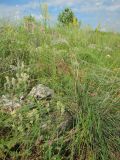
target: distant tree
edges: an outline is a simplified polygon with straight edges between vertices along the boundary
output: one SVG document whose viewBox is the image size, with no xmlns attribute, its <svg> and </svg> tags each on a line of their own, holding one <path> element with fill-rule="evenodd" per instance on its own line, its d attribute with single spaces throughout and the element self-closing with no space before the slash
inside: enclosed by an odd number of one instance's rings
<svg viewBox="0 0 120 160">
<path fill-rule="evenodd" d="M 27 31 L 32 31 L 33 32 L 35 28 L 35 25 L 36 21 L 34 17 L 30 15 L 31 16 L 25 16 L 24 19 L 24 25 L 25 29 L 29 30 Z"/>
<path fill-rule="evenodd" d="M 25 16 L 24 19 L 25 22 L 35 22 L 35 18 L 31 15 L 27 16 Z"/>
<path fill-rule="evenodd" d="M 74 24 L 72 23 L 76 24 L 78 21 L 73 12 L 70 8 L 65 8 L 58 16 L 58 22 L 65 25 Z"/>
</svg>

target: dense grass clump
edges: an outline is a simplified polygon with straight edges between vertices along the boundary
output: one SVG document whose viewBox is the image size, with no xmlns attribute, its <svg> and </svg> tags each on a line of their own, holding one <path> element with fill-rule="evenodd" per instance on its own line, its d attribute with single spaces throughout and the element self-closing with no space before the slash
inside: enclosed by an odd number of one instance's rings
<svg viewBox="0 0 120 160">
<path fill-rule="evenodd" d="M 41 160 L 110 160 L 118 160 L 120 156 L 120 34 L 108 33 L 68 27 L 47 28 L 41 32 L 38 26 L 33 33 L 27 31 L 21 26 L 16 27 L 9 24 L 0 27 L 0 97 L 6 96 L 12 99 L 19 100 L 21 96 L 25 95 L 26 96 L 35 85 L 41 83 L 53 89 L 55 93 L 54 98 L 50 101 L 38 101 L 35 99 L 31 99 L 25 98 L 21 108 L 11 112 L 6 112 L 3 108 L 3 104 L 0 102 L 0 159 L 6 159 L 13 160 L 17 159 L 26 160 L 32 160 L 36 159 Z M 71 118 L 67 118 L 69 114 Z M 68 124 L 68 119 L 70 119 Z"/>
</svg>

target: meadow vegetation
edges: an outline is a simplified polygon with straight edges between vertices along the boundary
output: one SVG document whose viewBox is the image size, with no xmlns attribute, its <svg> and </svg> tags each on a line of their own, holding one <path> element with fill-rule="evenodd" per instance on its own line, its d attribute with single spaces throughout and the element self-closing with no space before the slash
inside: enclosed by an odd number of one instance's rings
<svg viewBox="0 0 120 160">
<path fill-rule="evenodd" d="M 7 96 L 10 98 L 20 100 L 21 95 L 27 95 L 36 84 L 43 84 L 53 89 L 55 93 L 53 98 L 49 101 L 39 101 L 35 99 L 25 99 L 22 107 L 15 111 L 9 112 L 4 111 L 2 104 L 0 102 L 0 159 L 11 160 L 96 160 L 118 160 L 120 156 L 120 33 L 110 33 L 90 30 L 88 29 L 82 29 L 77 26 L 64 26 L 46 27 L 43 31 L 39 25 L 32 32 L 26 30 L 23 25 L 16 26 L 7 23 L 0 26 L 0 97 Z M 68 111 L 72 118 L 70 125 L 63 130 L 60 127 L 67 118 L 66 112 Z M 58 130 L 61 129 L 62 133 Z"/>
</svg>

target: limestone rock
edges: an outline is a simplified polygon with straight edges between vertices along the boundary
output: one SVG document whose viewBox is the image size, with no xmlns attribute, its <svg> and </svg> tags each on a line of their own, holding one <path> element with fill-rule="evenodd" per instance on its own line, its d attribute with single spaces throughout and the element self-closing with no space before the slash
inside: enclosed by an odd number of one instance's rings
<svg viewBox="0 0 120 160">
<path fill-rule="evenodd" d="M 16 110 L 21 107 L 21 105 L 18 101 L 14 99 L 10 99 L 10 98 L 4 95 L 0 98 L 0 106 L 1 106 L 3 111 L 7 112 L 11 112 Z"/>
<path fill-rule="evenodd" d="M 33 87 L 28 96 L 34 97 L 35 99 L 39 100 L 43 100 L 44 99 L 49 100 L 53 97 L 54 93 L 54 91 L 48 87 L 47 87 L 42 84 L 38 84 L 37 86 Z"/>
</svg>

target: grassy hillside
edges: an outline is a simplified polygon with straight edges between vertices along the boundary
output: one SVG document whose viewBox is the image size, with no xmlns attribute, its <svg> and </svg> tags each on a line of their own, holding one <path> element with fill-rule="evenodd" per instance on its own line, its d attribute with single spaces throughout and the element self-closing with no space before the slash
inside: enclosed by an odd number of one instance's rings
<svg viewBox="0 0 120 160">
<path fill-rule="evenodd" d="M 25 97 L 21 108 L 14 111 L 6 111 L 0 102 L 0 159 L 11 160 L 68 160 L 118 160 L 120 155 L 120 72 L 120 35 L 113 33 L 106 33 L 84 29 L 55 27 L 51 29 L 41 30 L 38 27 L 32 34 L 21 27 L 15 27 L 11 25 L 5 25 L 0 27 L 0 97 L 8 96 L 11 99 L 20 100 L 21 95 Z M 38 84 L 43 84 L 54 90 L 55 94 L 51 101 L 39 101 L 36 99 L 28 99 L 27 96 L 31 89 Z M 67 118 L 67 112 L 72 118 L 70 122 L 64 127 L 69 118 Z"/>
</svg>

